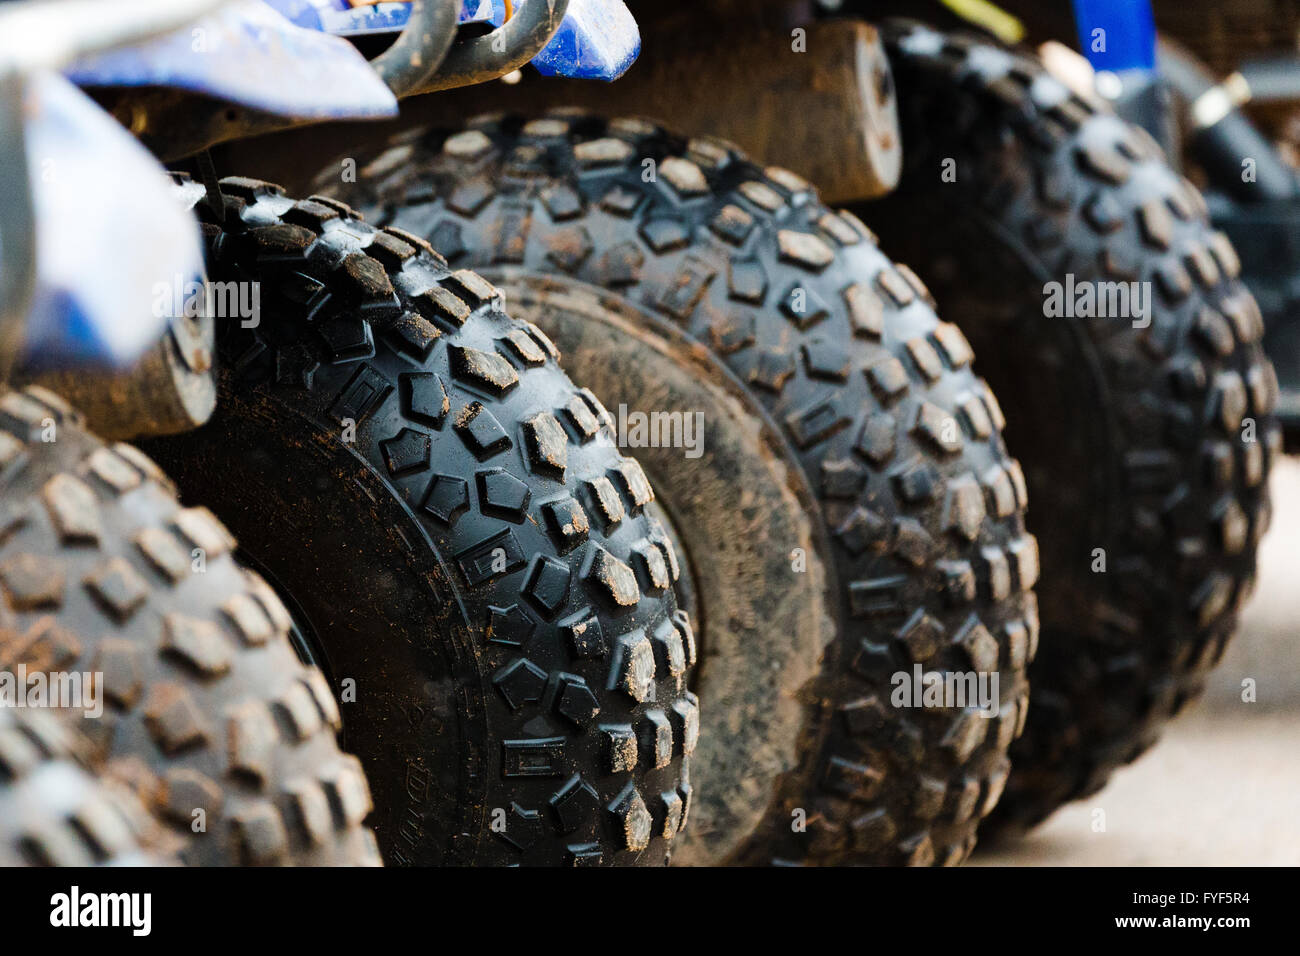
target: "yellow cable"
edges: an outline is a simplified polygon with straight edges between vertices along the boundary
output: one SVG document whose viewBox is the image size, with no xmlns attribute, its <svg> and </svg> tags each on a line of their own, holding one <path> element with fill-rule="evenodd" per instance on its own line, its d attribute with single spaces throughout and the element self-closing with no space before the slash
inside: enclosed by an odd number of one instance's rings
<svg viewBox="0 0 1300 956">
<path fill-rule="evenodd" d="M 987 0 L 941 0 L 942 3 L 960 17 L 988 31 L 1004 43 L 1009 44 L 1017 44 L 1024 36 L 1026 31 L 1020 20 Z"/>
</svg>

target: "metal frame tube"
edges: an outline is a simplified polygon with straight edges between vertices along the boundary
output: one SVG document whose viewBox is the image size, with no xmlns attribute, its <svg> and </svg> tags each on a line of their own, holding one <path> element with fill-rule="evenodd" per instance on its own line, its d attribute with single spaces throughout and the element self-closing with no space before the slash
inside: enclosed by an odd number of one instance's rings
<svg viewBox="0 0 1300 956">
<path fill-rule="evenodd" d="M 489 34 L 455 43 L 440 68 L 430 80 L 411 92 L 420 93 L 437 91 L 490 81 L 513 71 L 533 59 L 547 44 L 560 26 L 567 12 L 570 0 L 522 0 L 510 19 Z"/>
<path fill-rule="evenodd" d="M 1190 152 L 1204 169 L 1212 185 L 1243 202 L 1291 199 L 1300 193 L 1300 184 L 1295 173 L 1278 154 L 1273 146 L 1240 110 L 1206 67 L 1175 42 L 1161 39 L 1159 49 L 1159 70 L 1174 91 L 1186 104 L 1192 116 L 1192 128 L 1187 131 Z M 1242 160 L 1253 159 L 1255 175 L 1251 182 L 1242 180 Z"/>
<path fill-rule="evenodd" d="M 442 65 L 452 47 L 457 32 L 462 0 L 414 0 L 409 19 L 399 38 L 383 53 L 370 62 L 395 95 L 401 97 L 421 88 L 431 81 Z"/>
</svg>

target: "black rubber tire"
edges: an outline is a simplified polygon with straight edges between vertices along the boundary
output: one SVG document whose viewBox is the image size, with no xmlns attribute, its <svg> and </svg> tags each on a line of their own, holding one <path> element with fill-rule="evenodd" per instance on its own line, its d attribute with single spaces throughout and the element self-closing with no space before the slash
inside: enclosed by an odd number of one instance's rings
<svg viewBox="0 0 1300 956">
<path fill-rule="evenodd" d="M 158 840 L 157 827 L 131 791 L 90 775 L 81 764 L 85 748 L 68 723 L 49 712 L 12 709 L 0 706 L 0 867 L 31 866 L 128 866 L 161 865 L 171 862 L 152 842 Z"/>
<path fill-rule="evenodd" d="M 625 420 L 624 406 L 642 413 L 688 416 L 696 430 L 689 442 L 683 428 L 676 443 L 634 441 L 636 455 L 656 489 L 656 506 L 682 566 L 674 588 L 695 625 L 701 655 L 691 688 L 703 699 L 699 744 L 692 757 L 693 823 L 676 844 L 672 863 L 685 866 L 715 863 L 739 854 L 770 814 L 783 775 L 799 771 L 808 700 L 816 695 L 823 654 L 836 632 L 828 575 L 830 547 L 814 494 L 780 430 L 749 391 L 721 362 L 670 324 L 632 308 L 616 295 L 567 278 L 496 270 L 492 274 L 515 316 L 537 323 L 563 351 L 565 365 Z"/>
<path fill-rule="evenodd" d="M 1040 821 L 1063 802 L 1097 792 L 1114 769 L 1134 759 L 1155 741 L 1162 726 L 1198 693 L 1236 626 L 1238 611 L 1252 591 L 1256 546 L 1269 521 L 1267 477 L 1280 437 L 1273 419 L 1277 380 L 1259 345 L 1263 326 L 1229 241 L 1208 226 L 1202 197 L 1170 169 L 1147 134 L 1069 93 L 1032 56 L 999 48 L 989 40 L 937 33 L 918 24 L 896 23 L 886 30 L 906 140 L 904 177 L 896 194 L 858 210 L 877 226 L 887 247 L 919 264 L 950 318 L 968 334 L 1006 411 L 1008 442 L 1022 454 L 1042 556 L 1043 650 L 1031 669 L 1032 703 L 1026 732 L 1012 750 L 1014 771 L 992 824 L 1016 830 Z M 1150 326 L 1140 330 L 1127 320 L 1046 318 L 1043 285 L 1069 273 L 1080 283 L 1123 280 L 1151 283 Z M 1107 573 L 1093 573 L 1097 547 L 1104 550 Z M 955 183 L 940 178 L 948 159 L 955 160 Z"/>
<path fill-rule="evenodd" d="M 366 225 L 341 204 L 316 198 L 295 202 L 269 183 L 234 178 L 223 181 L 231 207 L 225 227 L 205 226 L 213 279 L 261 283 L 261 322 L 255 329 L 219 318 L 220 400 L 212 422 L 192 434 L 148 443 L 187 492 L 220 506 L 252 557 L 289 599 L 334 685 L 355 681 L 356 700 L 343 703 L 345 740 L 365 765 L 375 792 L 374 825 L 388 863 L 630 864 L 666 861 L 671 839 L 686 822 L 691 798 L 688 765 L 698 732 L 698 708 L 685 680 L 697 654 L 689 621 L 676 607 L 671 577 L 677 562 L 667 538 L 645 510 L 654 494 L 636 462 L 617 454 L 602 406 L 564 376 L 552 343 L 539 330 L 505 316 L 494 288 L 473 273 L 452 270 L 419 239 Z"/>
<path fill-rule="evenodd" d="M 102 674 L 102 717 L 71 709 L 61 712 L 91 744 L 91 766 L 125 781 L 182 842 L 179 858 L 188 865 L 278 864 L 359 865 L 379 863 L 374 835 L 361 824 L 371 806 L 359 761 L 339 751 L 334 735 L 339 715 L 322 673 L 302 665 L 287 638 L 289 615 L 262 580 L 235 563 L 231 535 L 205 508 L 180 508 L 173 486 L 153 462 L 129 445 L 106 446 L 85 431 L 71 408 L 52 393 L 34 387 L 0 396 L 0 585 L 4 598 L 0 645 L 0 669 Z"/>
<path fill-rule="evenodd" d="M 919 279 L 888 261 L 860 221 L 824 208 L 809 185 L 785 170 L 760 168 L 725 143 L 677 138 L 645 120 L 606 120 L 571 111 L 558 111 L 534 122 L 486 117 L 459 133 L 434 132 L 401 142 L 366 165 L 353 193 L 376 217 L 426 236 L 457 262 L 560 275 L 622 300 L 628 309 L 662 317 L 714 350 L 780 425 L 820 503 L 820 520 L 833 537 L 832 605 L 839 627 L 813 692 L 799 696 L 805 711 L 804 763 L 780 783 L 762 831 L 727 862 L 789 861 L 905 863 L 957 863 L 971 851 L 978 819 L 995 804 L 1008 770 L 1006 751 L 1025 716 L 1024 671 L 1038 634 L 1031 588 L 1037 575 L 1036 546 L 1024 529 L 1020 469 L 1003 451 L 996 402 L 970 370 L 971 354 L 954 326 L 938 322 Z M 890 707 L 891 675 L 915 662 L 937 670 L 999 670 L 1002 716 L 987 721 L 971 711 L 907 710 Z M 743 515 L 743 488 L 716 504 L 728 514 Z M 657 176 L 642 177 L 650 159 Z"/>
</svg>

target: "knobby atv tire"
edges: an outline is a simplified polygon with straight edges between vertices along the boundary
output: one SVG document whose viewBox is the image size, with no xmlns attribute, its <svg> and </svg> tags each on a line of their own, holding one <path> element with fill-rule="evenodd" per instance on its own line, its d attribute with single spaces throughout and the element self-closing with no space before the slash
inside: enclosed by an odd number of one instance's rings
<svg viewBox="0 0 1300 956">
<path fill-rule="evenodd" d="M 181 508 L 172 485 L 155 464 L 130 445 L 107 446 L 83 430 L 72 408 L 50 392 L 34 387 L 0 396 L 0 591 L 0 670 L 43 674 L 52 689 L 62 674 L 94 675 L 102 716 L 75 705 L 60 712 L 89 741 L 91 766 L 127 782 L 180 846 L 179 857 L 186 865 L 296 864 L 323 865 L 378 864 L 374 835 L 361 824 L 371 804 L 359 761 L 340 752 L 334 737 L 339 715 L 322 673 L 302 665 L 288 639 L 289 615 L 264 582 L 234 561 L 232 537 L 206 508 Z"/>
<path fill-rule="evenodd" d="M 569 288 L 583 285 L 651 330 L 667 321 L 690 349 L 711 348 L 749 392 L 790 448 L 791 468 L 816 494 L 809 506 L 829 539 L 830 613 L 837 633 L 806 687 L 802 673 L 780 674 L 777 688 L 755 684 L 748 693 L 770 708 L 794 699 L 802 706 L 801 763 L 776 780 L 725 778 L 712 785 L 751 796 L 768 810 L 758 827 L 690 856 L 700 862 L 791 862 L 959 863 L 974 845 L 976 822 L 995 805 L 1008 770 L 1005 753 L 1025 716 L 1024 672 L 1038 635 L 1031 585 L 1037 577 L 1036 545 L 1023 528 L 1025 498 L 1019 467 L 1003 451 L 997 402 L 970 370 L 972 354 L 957 329 L 936 319 L 925 289 L 908 269 L 890 264 L 858 219 L 823 208 L 810 186 L 786 170 L 761 168 L 724 143 L 681 139 L 643 120 L 605 120 L 568 110 L 534 120 L 484 118 L 462 132 L 409 135 L 367 163 L 349 193 L 377 219 L 423 235 L 455 262 L 489 269 L 492 276 L 544 275 Z M 892 675 L 915 665 L 930 671 L 999 672 L 1001 716 L 986 720 L 972 708 L 910 710 L 892 706 Z M 698 688 L 704 700 L 701 787 L 708 783 L 704 752 L 751 728 L 741 711 L 710 697 L 714 675 L 744 666 L 743 657 L 709 657 Z M 724 487 L 713 507 L 742 527 L 748 519 L 745 487 Z M 793 540 L 769 543 L 782 568 L 759 586 L 789 588 Z M 704 654 L 720 652 L 709 636 L 711 595 L 701 593 Z M 706 793 L 699 802 L 706 828 L 727 817 Z M 661 490 L 673 512 L 673 475 L 663 474 Z M 708 563 L 713 554 L 690 554 L 692 564 Z M 768 641 L 804 639 L 779 632 Z"/>
<path fill-rule="evenodd" d="M 154 865 L 169 862 L 150 842 L 158 839 L 155 824 L 129 790 L 91 776 L 80 763 L 85 747 L 68 724 L 48 712 L 20 710 L 0 706 L 0 867 L 27 866 Z"/>
<path fill-rule="evenodd" d="M 1112 771 L 1152 745 L 1164 723 L 1199 693 L 1206 674 L 1220 658 L 1252 587 L 1257 543 L 1269 523 L 1268 468 L 1281 447 L 1273 416 L 1278 384 L 1259 343 L 1263 329 L 1258 308 L 1238 277 L 1240 264 L 1228 240 L 1208 226 L 1202 197 L 1170 169 L 1148 135 L 1067 91 L 1031 56 L 904 22 L 887 31 L 905 133 L 905 174 L 896 194 L 859 211 L 877 226 L 887 247 L 919 265 L 945 311 L 969 336 L 1008 415 L 1007 440 L 1022 456 L 1043 557 L 1043 648 L 1030 671 L 1031 705 L 1027 730 L 1012 750 L 1013 772 L 995 820 L 1011 830 L 1035 824 L 1063 802 L 1097 792 Z M 1129 318 L 1064 318 L 1045 315 L 1046 282 L 1066 282 L 1069 273 L 1078 287 L 1101 282 L 1144 282 L 1150 297 L 1149 327 L 1137 328 Z"/>
<path fill-rule="evenodd" d="M 689 756 L 696 744 L 700 715 L 685 678 L 697 655 L 690 622 L 676 607 L 671 580 L 680 567 L 665 532 L 646 511 L 654 495 L 637 463 L 618 454 L 600 404 L 564 376 L 554 346 L 538 329 L 504 315 L 496 290 L 473 272 L 453 271 L 418 238 L 364 224 L 343 204 L 317 198 L 295 201 L 270 184 L 235 178 L 223 180 L 230 208 L 225 226 L 207 224 L 210 275 L 216 280 L 260 283 L 260 323 L 219 319 L 220 399 L 212 422 L 192 434 L 149 444 L 186 490 L 219 505 L 251 555 L 296 606 L 304 635 L 344 697 L 344 738 L 365 764 L 376 798 L 374 823 L 386 860 L 393 863 L 568 864 L 663 863 L 690 810 Z"/>
</svg>

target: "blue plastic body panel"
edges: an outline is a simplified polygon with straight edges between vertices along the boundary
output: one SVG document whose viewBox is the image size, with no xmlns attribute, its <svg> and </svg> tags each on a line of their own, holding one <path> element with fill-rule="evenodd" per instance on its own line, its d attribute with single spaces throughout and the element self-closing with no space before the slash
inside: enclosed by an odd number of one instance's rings
<svg viewBox="0 0 1300 956">
<path fill-rule="evenodd" d="M 634 18 L 622 0 L 571 0 L 564 20 L 552 40 L 531 62 L 542 74 L 575 78 L 613 80 L 620 76 L 632 65 L 640 51 L 640 34 Z M 355 6 L 348 0 L 265 0 L 298 25 L 343 36 L 373 35 L 401 30 L 409 19 L 410 2 L 392 2 Z M 505 20 L 505 0 L 464 0 L 460 22 L 488 22 L 499 27 Z M 543 2 L 539 0 L 515 0 L 519 2 Z"/>
<path fill-rule="evenodd" d="M 407 24 L 411 7 L 410 2 L 389 2 L 355 5 L 349 0 L 264 0 L 298 26 L 346 37 L 390 33 L 399 31 Z M 498 24 L 504 21 L 505 7 L 504 0 L 462 0 L 460 22 L 490 22 Z"/>
<path fill-rule="evenodd" d="M 1073 0 L 1073 8 L 1081 49 L 1095 70 L 1116 72 L 1135 70 L 1154 71 L 1156 62 L 1156 29 L 1149 0 Z"/>
<path fill-rule="evenodd" d="M 342 38 L 296 25 L 260 0 L 244 0 L 227 6 L 189 27 L 145 44 L 83 58 L 64 72 L 73 82 L 83 86 L 166 86 L 217 97 L 273 114 L 314 119 L 372 118 L 397 115 L 397 99 L 356 49 Z"/>
<path fill-rule="evenodd" d="M 635 19 L 621 0 L 572 0 L 561 26 L 550 42 L 531 62 L 544 75 L 611 81 L 622 75 L 631 67 L 640 51 L 640 34 Z"/>
<path fill-rule="evenodd" d="M 109 115 L 68 81 L 52 72 L 29 76 L 24 107 L 30 118 L 24 130 L 36 226 L 36 275 L 34 293 L 26 321 L 25 356 L 36 368 L 67 368 L 85 365 L 122 368 L 129 365 L 159 338 L 173 317 L 185 312 L 186 293 L 201 288 L 203 261 L 198 223 L 157 161 Z"/>
</svg>

